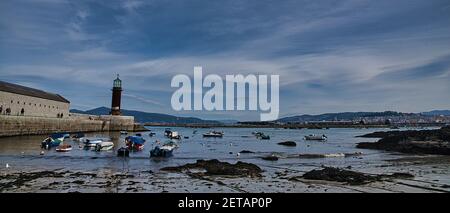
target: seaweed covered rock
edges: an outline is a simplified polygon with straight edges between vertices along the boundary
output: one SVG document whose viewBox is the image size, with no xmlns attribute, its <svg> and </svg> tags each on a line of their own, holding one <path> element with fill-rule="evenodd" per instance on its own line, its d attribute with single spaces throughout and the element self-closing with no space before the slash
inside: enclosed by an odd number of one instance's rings
<svg viewBox="0 0 450 213">
<path fill-rule="evenodd" d="M 429 154 L 433 154 L 450 155 L 450 127 L 442 127 L 444 128 L 433 130 L 407 131 L 396 131 L 381 133 L 371 133 L 379 136 L 383 135 L 383 137 L 378 141 L 374 143 L 368 142 L 363 142 L 358 144 L 356 148 L 375 149 L 390 151 L 396 151 L 406 153 Z"/>
<path fill-rule="evenodd" d="M 283 142 L 281 142 L 277 143 L 280 145 L 287 146 L 292 146 L 293 147 L 297 145 L 296 142 L 292 141 L 287 141 Z"/>
<path fill-rule="evenodd" d="M 277 161 L 279 158 L 277 156 L 273 155 L 270 155 L 262 157 L 263 160 L 272 161 Z"/>
<path fill-rule="evenodd" d="M 307 172 L 301 176 L 305 179 L 316 180 L 321 180 L 341 182 L 347 183 L 351 185 L 361 185 L 376 181 L 377 181 L 381 178 L 374 176 L 373 176 L 358 172 L 340 169 L 338 168 L 328 167 L 326 167 L 320 170 L 314 170 Z"/>
<path fill-rule="evenodd" d="M 244 177 L 261 177 L 262 169 L 254 164 L 239 161 L 235 164 L 231 164 L 227 162 L 222 162 L 216 159 L 211 160 L 199 160 L 195 163 L 187 164 L 181 166 L 173 167 L 165 167 L 160 170 L 167 171 L 182 172 L 189 171 L 193 169 L 202 169 L 206 171 L 204 172 L 197 173 L 197 175 L 206 175 L 210 176 L 215 175 L 221 176 Z"/>
</svg>

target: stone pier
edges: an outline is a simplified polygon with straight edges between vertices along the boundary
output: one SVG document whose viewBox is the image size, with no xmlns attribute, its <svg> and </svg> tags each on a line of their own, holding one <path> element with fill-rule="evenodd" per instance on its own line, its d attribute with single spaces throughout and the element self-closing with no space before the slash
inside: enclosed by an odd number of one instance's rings
<svg viewBox="0 0 450 213">
<path fill-rule="evenodd" d="M 41 117 L 19 116 L 12 116 L 0 115 L 0 137 L 9 136 L 29 135 L 48 134 L 59 132 L 92 132 L 115 131 L 134 131 L 139 125 L 135 124 L 133 116 L 116 116 L 106 115 L 98 116 L 92 115 L 72 114 L 67 118 L 51 118 Z"/>
</svg>

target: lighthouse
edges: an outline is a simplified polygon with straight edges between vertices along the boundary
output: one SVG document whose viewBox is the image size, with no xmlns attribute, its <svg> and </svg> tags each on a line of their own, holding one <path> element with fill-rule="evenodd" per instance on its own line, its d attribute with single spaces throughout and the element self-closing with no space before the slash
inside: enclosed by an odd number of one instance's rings
<svg viewBox="0 0 450 213">
<path fill-rule="evenodd" d="M 121 115 L 121 100 L 122 86 L 122 82 L 119 77 L 119 75 L 117 75 L 117 78 L 113 81 L 112 98 L 111 110 L 110 114 L 113 115 Z"/>
</svg>

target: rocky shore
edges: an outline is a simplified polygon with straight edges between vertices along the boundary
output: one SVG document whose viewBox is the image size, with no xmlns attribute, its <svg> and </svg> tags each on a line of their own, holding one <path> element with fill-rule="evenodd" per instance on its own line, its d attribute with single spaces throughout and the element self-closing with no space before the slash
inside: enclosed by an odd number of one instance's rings
<svg viewBox="0 0 450 213">
<path fill-rule="evenodd" d="M 358 137 L 373 138 L 381 138 L 380 140 L 374 143 L 364 142 L 357 144 L 357 148 L 370 149 L 384 150 L 389 151 L 395 151 L 404 153 L 423 154 L 431 154 L 450 155 L 450 127 L 446 126 L 439 129 L 433 130 L 421 130 L 417 131 L 413 130 L 409 131 L 398 131 L 380 132 L 376 132 L 360 136 Z"/>
</svg>

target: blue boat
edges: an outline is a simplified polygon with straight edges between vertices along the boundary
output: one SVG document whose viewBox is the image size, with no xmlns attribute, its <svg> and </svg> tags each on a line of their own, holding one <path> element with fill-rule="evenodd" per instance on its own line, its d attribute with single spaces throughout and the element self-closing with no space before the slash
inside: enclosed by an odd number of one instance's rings
<svg viewBox="0 0 450 213">
<path fill-rule="evenodd" d="M 46 138 L 43 142 L 42 140 L 41 147 L 41 148 L 46 149 L 50 149 L 50 148 L 59 146 L 62 141 L 58 139 L 54 139 L 50 137 Z"/>
<path fill-rule="evenodd" d="M 141 137 L 137 136 L 127 136 L 125 139 L 125 143 L 127 147 L 131 150 L 138 151 L 142 150 L 144 147 L 145 139 Z"/>
<path fill-rule="evenodd" d="M 50 135 L 50 139 L 51 138 L 55 140 L 58 140 L 63 141 L 67 135 L 66 133 L 54 133 Z"/>
<path fill-rule="evenodd" d="M 157 146 L 155 148 L 150 151 L 150 157 L 169 157 L 173 155 L 173 151 L 174 147 L 164 146 L 161 147 Z"/>
</svg>

